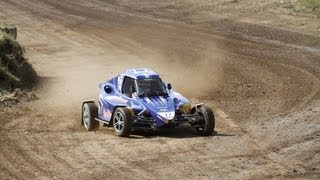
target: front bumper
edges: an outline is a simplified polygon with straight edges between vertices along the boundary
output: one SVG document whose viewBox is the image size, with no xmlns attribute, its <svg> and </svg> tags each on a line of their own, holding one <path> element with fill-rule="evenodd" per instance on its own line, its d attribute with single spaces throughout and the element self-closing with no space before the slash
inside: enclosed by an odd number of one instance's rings
<svg viewBox="0 0 320 180">
<path fill-rule="evenodd" d="M 183 115 L 179 115 L 175 116 L 172 120 L 166 120 L 160 127 L 157 123 L 157 122 L 156 118 L 152 117 L 136 116 L 133 119 L 133 127 L 138 128 L 148 128 L 157 129 L 163 127 L 175 127 L 181 125 L 179 124 L 187 123 L 191 124 L 193 126 L 197 126 L 202 127 L 204 123 L 204 117 L 200 115 L 196 114 L 181 114 Z"/>
</svg>

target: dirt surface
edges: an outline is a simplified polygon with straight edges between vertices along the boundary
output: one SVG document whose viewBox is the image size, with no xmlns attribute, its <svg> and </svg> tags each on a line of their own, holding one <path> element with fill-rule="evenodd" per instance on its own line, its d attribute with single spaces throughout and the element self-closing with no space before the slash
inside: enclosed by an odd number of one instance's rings
<svg viewBox="0 0 320 180">
<path fill-rule="evenodd" d="M 168 1 L 150 4 L 147 0 L 137 5 L 124 1 L 81 0 L 77 1 L 23 0 L 0 0 L 0 18 L 18 27 L 19 31 L 18 41 L 25 46 L 27 56 L 42 79 L 36 94 L 40 99 L 12 106 L 1 106 L 0 117 L 0 175 L 1 179 L 92 179 L 119 178 L 138 179 L 161 178 L 234 179 L 261 178 L 320 179 L 320 93 L 320 54 L 316 46 L 301 48 L 306 40 L 302 38 L 292 45 L 289 40 L 272 43 L 217 31 L 192 22 L 188 25 L 177 19 L 178 15 L 163 17 L 159 15 L 164 10 L 159 7 Z M 111 128 L 101 128 L 96 132 L 85 132 L 80 123 L 80 108 L 82 100 L 97 98 L 97 84 L 110 78 L 126 69 L 133 67 L 149 67 L 160 73 L 164 80 L 173 83 L 173 88 L 196 102 L 205 102 L 214 109 L 217 120 L 217 134 L 209 137 L 197 137 L 189 127 L 163 131 L 157 136 L 134 135 L 129 138 L 117 138 Z M 276 30 L 269 33 L 279 37 L 294 37 L 296 32 Z M 146 12 L 134 10 L 135 5 L 144 8 Z M 184 14 L 174 5 L 172 12 Z M 221 28 L 230 25 L 224 24 Z"/>
</svg>

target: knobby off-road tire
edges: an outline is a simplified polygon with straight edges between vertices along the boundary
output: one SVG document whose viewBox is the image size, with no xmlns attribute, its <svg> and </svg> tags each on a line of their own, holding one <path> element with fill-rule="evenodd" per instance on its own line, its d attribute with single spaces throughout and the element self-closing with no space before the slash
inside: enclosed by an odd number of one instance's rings
<svg viewBox="0 0 320 180">
<path fill-rule="evenodd" d="M 128 108 L 122 107 L 117 107 L 113 114 L 113 125 L 114 131 L 117 136 L 123 137 L 127 137 L 131 134 L 132 130 L 132 114 Z"/>
<path fill-rule="evenodd" d="M 98 129 L 99 127 L 99 122 L 94 119 L 97 118 L 98 114 L 98 108 L 94 102 L 87 102 L 83 104 L 82 109 L 82 123 L 87 131 L 94 131 Z"/>
<path fill-rule="evenodd" d="M 210 107 L 203 105 L 197 110 L 197 112 L 198 114 L 202 116 L 203 116 L 204 120 L 205 121 L 201 124 L 205 126 L 203 127 L 196 127 L 195 129 L 198 135 L 204 136 L 208 136 L 212 134 L 214 132 L 215 124 L 215 118 L 213 112 Z M 199 125 L 201 125 L 200 123 Z"/>
</svg>

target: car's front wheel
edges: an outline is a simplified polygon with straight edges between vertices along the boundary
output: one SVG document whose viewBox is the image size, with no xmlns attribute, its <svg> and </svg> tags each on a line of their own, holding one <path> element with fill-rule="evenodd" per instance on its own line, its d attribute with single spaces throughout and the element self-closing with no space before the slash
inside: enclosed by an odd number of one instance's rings
<svg viewBox="0 0 320 180">
<path fill-rule="evenodd" d="M 132 130 L 132 115 L 129 109 L 124 107 L 119 107 L 117 108 L 116 108 L 113 114 L 113 125 L 114 131 L 117 136 L 123 137 L 127 137 L 131 134 Z"/>
<path fill-rule="evenodd" d="M 200 106 L 196 112 L 197 113 L 204 118 L 203 119 L 203 120 L 199 122 L 195 128 L 196 132 L 200 135 L 205 136 L 211 135 L 214 131 L 215 125 L 215 118 L 213 112 L 210 107 L 203 105 L 201 107 Z"/>
</svg>

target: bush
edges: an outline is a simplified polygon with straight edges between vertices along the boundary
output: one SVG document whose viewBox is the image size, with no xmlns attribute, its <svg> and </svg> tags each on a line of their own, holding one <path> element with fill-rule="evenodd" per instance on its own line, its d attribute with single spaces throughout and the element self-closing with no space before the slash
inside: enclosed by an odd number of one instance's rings
<svg viewBox="0 0 320 180">
<path fill-rule="evenodd" d="M 301 7 L 305 7 L 303 8 L 309 9 L 313 11 L 317 11 L 320 7 L 320 0 L 299 0 L 299 3 Z"/>
<path fill-rule="evenodd" d="M 297 12 L 307 12 L 316 14 L 320 14 L 320 0 L 294 0 L 296 1 L 290 0 L 285 6 L 285 8 L 291 9 Z"/>
<path fill-rule="evenodd" d="M 35 71 L 34 71 L 32 67 L 23 56 L 23 52 L 21 47 L 16 40 L 8 34 L 4 32 L 0 26 L 0 90 L 6 90 L 11 91 L 16 88 L 31 87 L 36 83 L 37 79 L 37 75 Z"/>
</svg>

